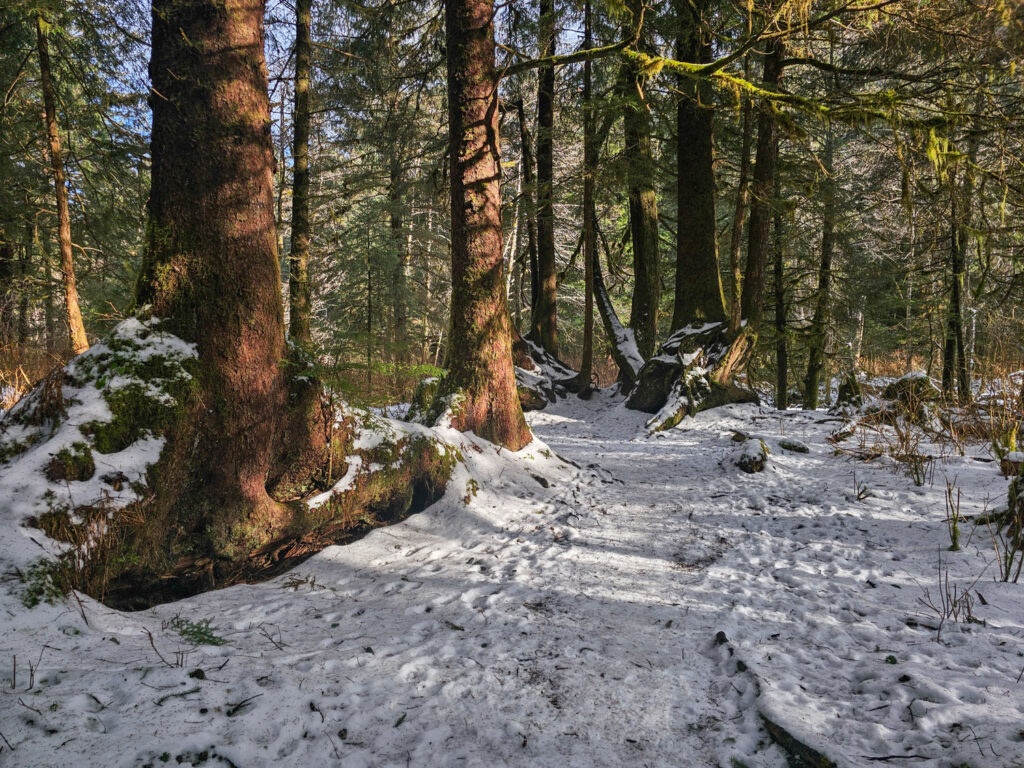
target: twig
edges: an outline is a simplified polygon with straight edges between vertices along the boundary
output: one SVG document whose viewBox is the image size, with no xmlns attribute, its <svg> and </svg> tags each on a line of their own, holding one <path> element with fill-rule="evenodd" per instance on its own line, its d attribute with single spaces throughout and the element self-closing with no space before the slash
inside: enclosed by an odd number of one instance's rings
<svg viewBox="0 0 1024 768">
<path fill-rule="evenodd" d="M 11 751 L 15 751 L 15 749 L 7 739 L 1 731 L 0 733 L 0 739 L 4 739 L 3 740 L 7 746 Z"/>
<path fill-rule="evenodd" d="M 174 668 L 174 666 L 164 658 L 155 645 L 155 643 L 151 632 L 147 628 L 143 628 L 143 631 L 147 634 L 151 646 L 158 657 L 166 666 L 170 668 Z"/>
<path fill-rule="evenodd" d="M 263 695 L 262 692 L 241 701 L 231 707 L 226 713 L 226 717 L 231 717 L 238 713 L 243 708 L 249 704 L 255 699 Z"/>
<path fill-rule="evenodd" d="M 161 706 L 166 700 L 177 697 L 182 697 L 197 693 L 201 690 L 198 686 L 183 692 L 178 692 L 164 695 L 155 701 L 156 706 Z"/>
</svg>

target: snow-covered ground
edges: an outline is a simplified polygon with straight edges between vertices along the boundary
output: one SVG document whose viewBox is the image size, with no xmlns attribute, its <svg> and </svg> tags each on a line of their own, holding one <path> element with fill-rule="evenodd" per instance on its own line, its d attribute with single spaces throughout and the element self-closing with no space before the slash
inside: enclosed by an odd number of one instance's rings
<svg viewBox="0 0 1024 768">
<path fill-rule="evenodd" d="M 786 756 L 768 736 L 762 715 L 841 766 L 913 765 L 1020 768 L 1024 754 L 1024 585 L 995 583 L 994 550 L 986 528 L 962 524 L 963 551 L 950 553 L 944 500 L 947 479 L 962 490 L 961 512 L 972 516 L 1003 503 L 1007 484 L 995 464 L 959 457 L 938 461 L 921 488 L 882 459 L 866 463 L 835 454 L 825 438 L 841 425 L 822 414 L 736 406 L 705 413 L 667 432 L 648 437 L 640 414 L 603 393 L 586 402 L 570 398 L 529 417 L 539 440 L 516 455 L 461 435 L 468 466 L 458 471 L 445 498 L 425 512 L 346 547 L 332 547 L 273 582 L 221 590 L 135 614 L 118 613 L 88 599 L 25 610 L 12 580 L 0 583 L 0 766 L 154 765 L 317 766 L 786 766 Z M 924 602 L 940 603 L 940 557 L 951 587 L 972 588 L 974 624 L 941 619 Z M 732 441 L 732 429 L 763 439 L 771 452 L 764 472 L 746 475 L 733 462 L 745 448 Z M 12 515 L 0 515 L 0 537 L 18 536 Z M 221 645 L 193 645 L 204 634 Z"/>
</svg>

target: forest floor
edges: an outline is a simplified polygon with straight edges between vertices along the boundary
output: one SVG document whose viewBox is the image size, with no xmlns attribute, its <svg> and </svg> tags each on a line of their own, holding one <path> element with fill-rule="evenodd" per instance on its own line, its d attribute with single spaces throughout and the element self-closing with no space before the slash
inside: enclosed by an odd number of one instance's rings
<svg viewBox="0 0 1024 768">
<path fill-rule="evenodd" d="M 961 490 L 961 513 L 972 517 L 1005 503 L 1006 482 L 996 464 L 954 455 L 934 460 L 920 488 L 886 457 L 867 462 L 836 454 L 827 437 L 843 425 L 821 413 L 734 406 L 704 413 L 668 432 L 647 436 L 642 415 L 605 392 L 586 402 L 571 398 L 529 416 L 538 440 L 516 455 L 449 430 L 444 439 L 461 442 L 467 461 L 438 505 L 348 546 L 329 548 L 282 577 L 257 585 L 240 585 L 136 613 L 119 613 L 86 598 L 23 609 L 9 580 L 0 585 L 0 766 L 154 765 L 315 766 L 703 766 L 783 768 L 788 757 L 766 728 L 795 750 L 797 741 L 842 766 L 910 765 L 1004 768 L 1024 766 L 1024 586 L 997 582 L 992 539 L 986 527 L 961 523 L 962 551 L 950 553 L 945 498 L 947 480 Z M 733 441 L 733 429 L 763 440 L 771 452 L 764 472 L 746 475 L 734 463 L 744 446 Z M 942 621 L 942 599 L 969 588 L 973 605 Z M 2 537 L 27 535 L 1 515 Z"/>
</svg>

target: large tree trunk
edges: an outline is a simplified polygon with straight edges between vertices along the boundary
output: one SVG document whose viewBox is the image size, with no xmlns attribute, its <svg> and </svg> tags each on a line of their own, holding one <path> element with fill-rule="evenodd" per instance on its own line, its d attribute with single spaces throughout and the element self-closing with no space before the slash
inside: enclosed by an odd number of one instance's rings
<svg viewBox="0 0 1024 768">
<path fill-rule="evenodd" d="M 657 177 L 652 153 L 650 115 L 640 93 L 640 73 L 628 64 L 623 64 L 620 73 L 620 90 L 623 100 L 623 114 L 624 136 L 623 159 L 627 172 L 630 229 L 632 242 L 634 280 L 630 321 L 640 355 L 647 359 L 653 352 L 657 335 L 657 321 L 661 289 L 659 272 L 660 268 L 657 195 L 654 181 Z M 634 19 L 638 19 L 642 10 L 640 0 L 628 0 L 627 5 Z"/>
<path fill-rule="evenodd" d="M 63 163 L 63 158 L 56 117 L 55 94 L 51 73 L 48 42 L 43 19 L 40 13 L 36 18 L 37 41 L 41 84 L 44 106 L 44 123 L 49 157 L 54 183 L 58 222 L 58 235 L 65 300 L 65 314 L 72 352 L 77 355 L 89 348 L 79 303 L 76 278 L 73 263 L 69 205 Z"/>
<path fill-rule="evenodd" d="M 494 57 L 493 0 L 449 0 L 446 4 L 446 28 L 450 143 L 452 280 L 450 366 L 439 396 L 459 395 L 451 420 L 457 428 L 471 431 L 491 441 L 517 451 L 532 439 L 520 406 L 513 369 L 508 314 L 503 275 L 498 128 L 498 81 Z"/>
<path fill-rule="evenodd" d="M 834 134 L 830 124 L 826 129 L 826 134 L 822 161 L 824 172 L 821 188 L 822 206 L 822 233 L 816 304 L 810 330 L 807 369 L 804 385 L 804 409 L 813 410 L 818 407 L 821 378 L 824 370 L 825 349 L 831 305 L 832 262 L 835 243 L 835 223 Z"/>
<path fill-rule="evenodd" d="M 236 557 L 273 536 L 287 520 L 286 510 L 268 495 L 267 484 L 287 406 L 287 382 L 281 365 L 285 352 L 272 190 L 273 152 L 263 46 L 263 3 L 244 1 L 154 0 L 150 73 L 153 85 L 152 173 L 147 250 L 137 289 L 137 305 L 150 307 L 153 317 L 167 318 L 165 329 L 198 346 L 197 404 L 172 427 L 155 491 L 159 505 L 187 526 L 194 526 L 199 550 L 210 548 L 215 554 Z"/>
<path fill-rule="evenodd" d="M 678 221 L 676 257 L 675 298 L 672 326 L 673 331 L 693 323 L 720 322 L 726 317 L 718 257 L 713 160 L 713 115 L 710 84 L 679 76 L 677 83 L 682 96 L 677 103 L 677 210 Z M 679 21 L 677 56 L 680 60 L 697 63 L 711 61 L 711 42 L 709 32 L 700 14 L 706 9 L 706 0 L 696 4 L 675 3 Z"/>
<path fill-rule="evenodd" d="M 310 182 L 309 159 L 311 46 L 311 0 L 296 0 L 295 81 L 295 103 L 293 119 L 294 144 L 293 149 L 293 188 L 291 238 L 291 250 L 289 260 L 289 336 L 298 345 L 307 348 L 312 346 L 311 325 L 311 293 L 308 270 L 310 235 L 310 203 L 309 198 Z"/>
<path fill-rule="evenodd" d="M 757 149 L 751 193 L 753 198 L 750 212 L 747 259 L 741 302 L 741 313 L 751 332 L 756 333 L 759 325 L 762 312 L 770 232 L 772 199 L 778 152 L 778 130 L 771 103 L 765 102 L 761 105 L 758 126 Z M 767 45 L 767 52 L 764 58 L 763 87 L 770 92 L 776 90 L 782 74 L 783 43 L 773 39 Z"/>
<path fill-rule="evenodd" d="M 555 252 L 553 194 L 553 138 L 555 70 L 553 66 L 539 67 L 538 77 L 537 182 L 538 275 L 539 293 L 533 319 L 533 333 L 537 342 L 551 355 L 557 356 L 557 278 Z M 554 0 L 539 0 L 539 56 L 552 56 L 555 51 L 555 17 Z"/>
</svg>

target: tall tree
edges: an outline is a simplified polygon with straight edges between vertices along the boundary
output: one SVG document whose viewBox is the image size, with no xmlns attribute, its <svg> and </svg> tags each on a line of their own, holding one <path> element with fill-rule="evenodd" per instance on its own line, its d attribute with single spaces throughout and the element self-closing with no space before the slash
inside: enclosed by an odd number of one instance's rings
<svg viewBox="0 0 1024 768">
<path fill-rule="evenodd" d="M 49 157 L 53 178 L 58 218 L 58 238 L 65 299 L 65 317 L 68 327 L 71 350 L 75 355 L 85 351 L 89 348 L 79 303 L 78 292 L 73 260 L 70 217 L 63 156 L 57 123 L 55 89 L 52 81 L 46 23 L 41 12 L 36 15 L 37 42 L 44 109 L 43 114 Z"/>
<path fill-rule="evenodd" d="M 583 252 L 585 279 L 584 329 L 581 360 L 577 380 L 578 387 L 582 393 L 588 393 L 592 384 L 593 352 L 593 333 L 594 267 L 597 256 L 596 241 L 594 190 L 594 175 L 596 171 L 598 150 L 594 133 L 594 112 L 592 86 L 592 63 L 589 59 L 584 62 L 583 83 L 583 106 L 584 178 L 583 201 Z M 584 0 L 584 49 L 592 48 L 592 33 L 591 0 Z"/>
<path fill-rule="evenodd" d="M 507 304 L 503 274 L 498 128 L 498 79 L 494 59 L 493 0 L 448 0 L 445 7 L 448 81 L 452 283 L 449 370 L 438 396 L 458 395 L 452 424 L 516 451 L 532 439 L 522 413 L 514 377 Z"/>
<path fill-rule="evenodd" d="M 710 83 L 679 75 L 677 83 L 681 96 L 676 107 L 677 149 L 677 240 L 674 308 L 672 330 L 697 322 L 723 322 L 726 316 L 718 256 L 713 161 L 713 115 Z M 676 57 L 685 62 L 701 63 L 711 61 L 711 32 L 703 15 L 708 9 L 708 0 L 689 2 L 676 1 L 675 6 L 677 17 Z"/>
<path fill-rule="evenodd" d="M 751 190 L 752 200 L 749 222 L 747 260 L 742 292 L 741 307 L 742 316 L 756 332 L 759 325 L 762 311 L 768 253 L 772 203 L 778 152 L 778 127 L 773 104 L 767 100 L 762 103 L 758 121 L 757 149 Z M 783 43 L 778 39 L 773 39 L 768 42 L 763 65 L 763 88 L 771 92 L 776 91 L 782 75 Z"/>
<path fill-rule="evenodd" d="M 137 305 L 150 307 L 151 315 L 167 319 L 165 328 L 198 347 L 198 403 L 173 428 L 163 456 L 157 491 L 161 508 L 185 525 L 207 530 L 213 551 L 236 557 L 283 525 L 287 510 L 267 494 L 268 477 L 280 448 L 279 438 L 287 407 L 287 381 L 280 363 L 285 354 L 279 271 L 272 190 L 273 152 L 263 44 L 263 2 L 235 0 L 153 0 L 151 74 L 153 86 L 152 172 L 147 251 L 137 287 Z"/>
<path fill-rule="evenodd" d="M 533 331 L 537 341 L 550 354 L 557 356 L 557 280 L 554 227 L 553 188 L 554 166 L 554 106 L 555 70 L 553 64 L 539 67 L 537 106 L 537 188 L 538 276 L 539 292 L 534 310 Z M 544 58 L 555 54 L 556 33 L 554 0 L 539 0 L 539 55 Z"/>
<path fill-rule="evenodd" d="M 293 118 L 294 143 L 293 148 L 293 187 L 291 237 L 291 250 L 289 258 L 289 336 L 295 343 L 307 348 L 312 345 L 311 324 L 311 293 L 308 268 L 310 241 L 310 199 L 309 140 L 310 126 L 311 22 L 312 0 L 296 0 L 295 55 L 295 102 Z"/>
<path fill-rule="evenodd" d="M 622 154 L 625 165 L 629 204 L 630 229 L 633 252 L 633 288 L 630 321 L 640 355 L 646 359 L 653 353 L 657 334 L 657 320 L 661 294 L 658 211 L 655 167 L 652 149 L 652 131 L 650 114 L 642 93 L 643 72 L 629 62 L 625 62 L 620 69 L 620 94 L 623 100 L 624 145 Z M 638 25 L 643 13 L 643 6 L 640 0 L 628 0 L 627 5 L 634 25 Z"/>
<path fill-rule="evenodd" d="M 816 301 L 814 313 L 809 334 L 807 369 L 804 381 L 804 393 L 803 408 L 811 410 L 818 408 L 820 383 L 825 363 L 825 349 L 828 331 L 831 303 L 832 264 L 835 245 L 835 222 L 836 214 L 834 152 L 835 139 L 833 126 L 827 125 L 822 157 L 823 177 L 821 187 L 822 211 L 822 230 Z"/>
</svg>

